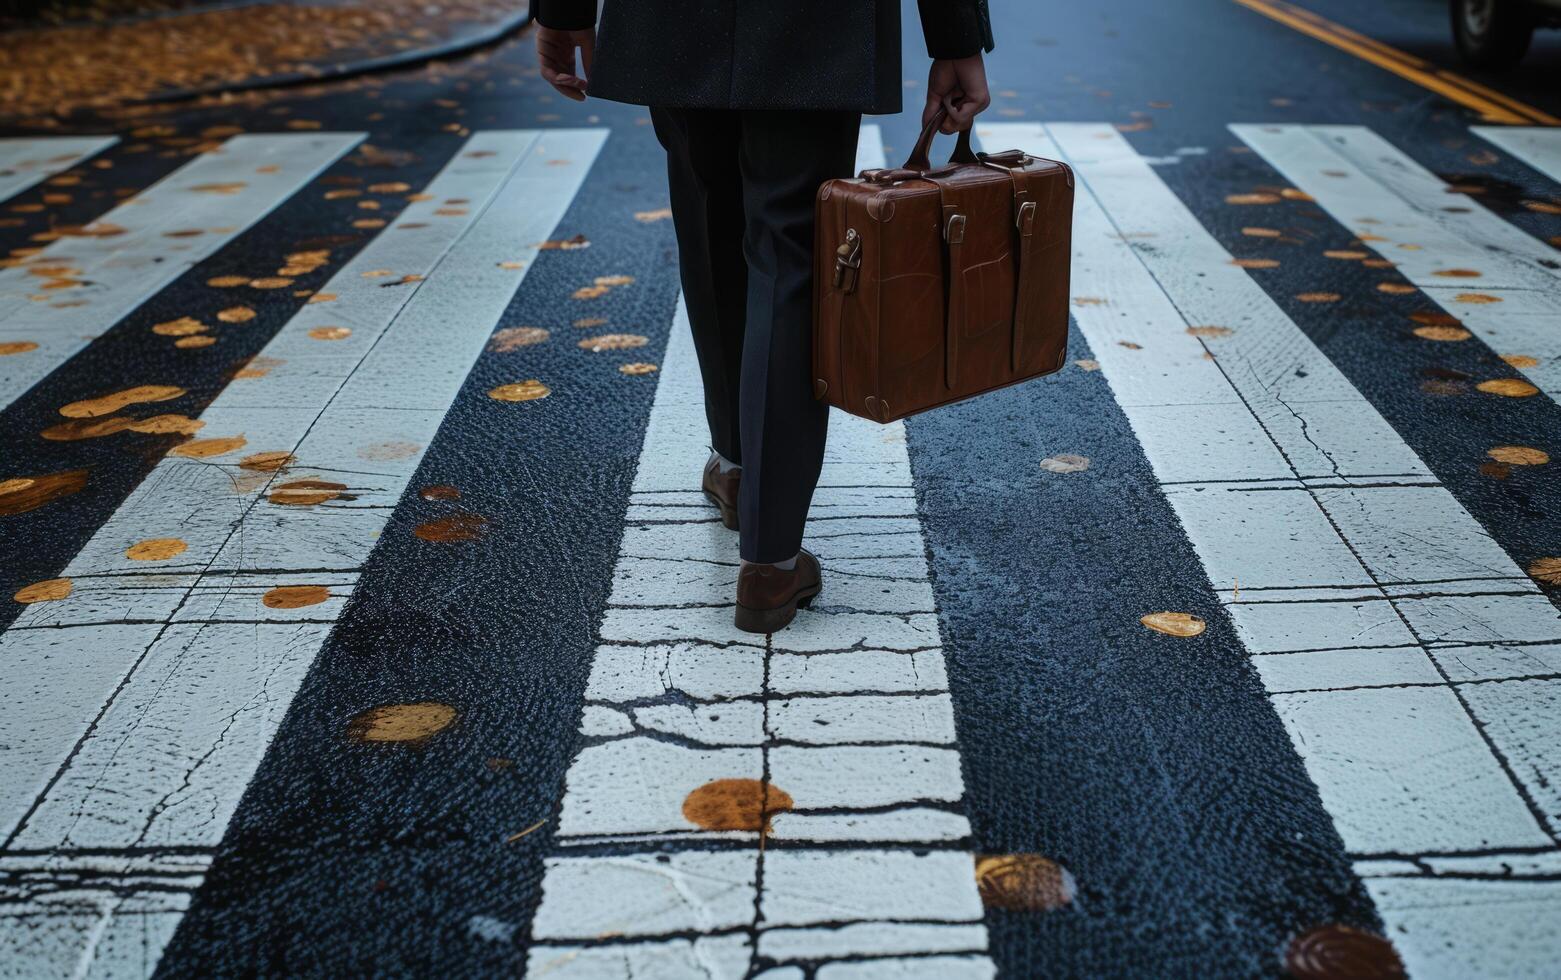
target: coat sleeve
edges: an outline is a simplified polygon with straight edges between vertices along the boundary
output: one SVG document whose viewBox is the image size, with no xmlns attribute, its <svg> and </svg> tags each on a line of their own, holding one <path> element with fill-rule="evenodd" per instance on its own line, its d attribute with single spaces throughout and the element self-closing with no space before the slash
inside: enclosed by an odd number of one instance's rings
<svg viewBox="0 0 1561 980">
<path fill-rule="evenodd" d="M 918 0 L 921 21 L 929 57 L 936 59 L 948 59 L 969 57 L 983 50 L 990 51 L 994 48 L 987 0 Z"/>
<path fill-rule="evenodd" d="M 597 8 L 596 0 L 533 0 L 533 10 L 536 21 L 544 27 L 560 30 L 580 30 L 594 28 L 596 22 Z"/>
</svg>

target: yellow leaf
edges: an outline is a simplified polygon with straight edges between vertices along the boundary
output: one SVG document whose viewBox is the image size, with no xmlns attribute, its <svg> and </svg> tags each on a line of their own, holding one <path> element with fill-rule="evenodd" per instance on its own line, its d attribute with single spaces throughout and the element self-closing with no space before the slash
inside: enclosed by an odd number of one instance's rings
<svg viewBox="0 0 1561 980">
<path fill-rule="evenodd" d="M 1203 619 L 1188 613 L 1164 611 L 1145 615 L 1139 620 L 1146 628 L 1165 634 L 1180 637 L 1194 637 L 1204 632 L 1207 626 Z"/>
</svg>

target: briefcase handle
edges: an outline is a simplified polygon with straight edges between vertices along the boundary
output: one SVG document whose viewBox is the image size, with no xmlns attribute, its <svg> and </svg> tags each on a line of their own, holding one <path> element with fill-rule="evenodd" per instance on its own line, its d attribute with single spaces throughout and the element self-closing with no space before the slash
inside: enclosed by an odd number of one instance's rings
<svg viewBox="0 0 1561 980">
<path fill-rule="evenodd" d="M 901 169 L 922 173 L 932 170 L 929 160 L 931 145 L 941 123 L 947 114 L 946 107 L 940 105 L 936 112 L 925 125 L 909 156 Z M 944 167 L 955 163 L 974 164 L 979 162 L 972 149 L 970 139 L 970 128 L 958 132 L 956 147 Z"/>
</svg>

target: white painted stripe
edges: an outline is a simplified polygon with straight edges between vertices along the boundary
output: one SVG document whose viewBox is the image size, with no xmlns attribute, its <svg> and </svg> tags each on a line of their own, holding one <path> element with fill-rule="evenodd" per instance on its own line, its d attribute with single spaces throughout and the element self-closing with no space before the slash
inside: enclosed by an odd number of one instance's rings
<svg viewBox="0 0 1561 980">
<path fill-rule="evenodd" d="M 859 173 L 865 169 L 884 167 L 884 149 L 882 141 L 881 127 L 874 123 L 862 123 L 859 128 L 859 136 L 854 173 Z"/>
<path fill-rule="evenodd" d="M 1554 181 L 1561 183 L 1561 129 L 1543 127 L 1471 127 L 1472 132 L 1521 160 Z"/>
<path fill-rule="evenodd" d="M 1511 712 L 1481 703 L 1459 661 L 1474 642 L 1501 649 L 1536 639 L 1561 640 L 1558 612 L 1259 286 L 1230 257 L 1117 131 L 1105 124 L 987 124 L 977 128 L 984 141 L 1069 160 L 1080 177 L 1074 228 L 1073 313 L 1244 644 L 1259 660 L 1260 673 L 1348 849 L 1361 855 L 1447 853 L 1505 848 L 1555 848 L 1554 829 L 1527 804 L 1543 784 L 1535 744 L 1493 727 Z M 1418 486 L 1316 488 L 1299 478 L 1320 473 L 1360 476 L 1374 471 L 1417 475 Z M 1392 906 L 1383 906 L 1392 937 L 1412 960 L 1437 963 L 1439 938 L 1399 933 Z M 1533 943 L 1510 954 L 1537 966 L 1545 950 Z M 1539 719 L 1540 690 L 1514 693 Z M 1228 326 L 1228 337 L 1193 336 L 1188 327 Z M 1486 670 L 1510 669 L 1512 662 L 1486 658 Z M 1445 593 L 1446 578 L 1470 580 Z M 1368 680 L 1383 686 L 1341 691 Z M 1296 601 L 1272 601 L 1294 589 Z"/>
<path fill-rule="evenodd" d="M 164 287 L 256 223 L 359 142 L 363 133 L 241 135 L 202 155 L 103 216 L 95 225 L 123 227 L 125 232 L 104 237 L 67 237 L 56 240 L 22 266 L 0 270 L 0 341 L 36 343 L 36 349 L 0 359 L 0 409 L 10 403 Z M 80 283 L 70 288 L 46 289 L 51 280 Z"/>
<path fill-rule="evenodd" d="M 531 976 L 602 977 L 700 972 L 711 977 L 744 977 L 758 948 L 775 959 L 819 960 L 964 952 L 949 963 L 912 959 L 828 963 L 819 971 L 866 969 L 872 975 L 992 976 L 970 854 L 962 849 L 971 829 L 956 807 L 964 796 L 952 713 L 902 425 L 882 426 L 833 412 L 824 471 L 805 541 L 825 566 L 819 605 L 767 640 L 732 627 L 738 536 L 720 526 L 697 489 L 707 438 L 701 383 L 685 311 L 680 302 L 647 429 L 613 586 L 589 683 L 581 733 L 590 740 L 570 766 L 556 834 L 564 853 L 549 859 L 529 963 Z M 793 811 L 774 814 L 764 848 L 756 831 L 704 830 L 682 813 L 688 795 L 719 779 L 765 780 L 793 799 Z M 857 168 L 882 166 L 881 136 L 863 127 Z M 731 850 L 665 850 L 670 842 L 726 840 Z M 572 846 L 611 842 L 618 855 L 570 853 Z M 645 940 L 598 947 L 586 946 L 605 934 Z M 926 850 L 885 850 L 885 842 L 921 843 Z M 900 926 L 891 919 L 948 925 Z M 883 574 L 903 579 L 886 590 Z"/>
<path fill-rule="evenodd" d="M 337 301 L 303 308 L 261 354 L 282 361 L 263 377 L 234 380 L 203 414 L 205 437 L 243 435 L 249 443 L 237 452 L 203 460 L 165 458 L 65 570 L 83 597 L 32 605 L 0 639 L 0 697 L 7 733 L 0 750 L 0 823 L 10 836 L 7 849 L 49 854 L 41 863 L 64 873 L 83 848 L 114 850 L 134 846 L 215 847 L 245 787 L 440 421 L 544 240 L 569 206 L 606 137 L 603 130 L 478 132 L 428 188 L 432 200 L 414 203 L 324 287 Z M 347 483 L 356 497 L 349 506 L 284 507 L 266 502 L 270 485 L 310 477 Z M 326 585 L 334 602 L 290 610 L 270 609 L 259 601 L 266 588 L 279 585 Z M 178 536 L 189 548 L 174 560 L 148 565 L 124 557 L 130 543 Z M 256 451 L 290 451 L 298 461 L 282 474 L 255 475 L 236 466 L 240 457 Z M 308 331 L 329 322 L 352 325 L 346 340 L 312 341 Z M 376 268 L 427 279 L 395 285 L 362 274 Z M 99 897 L 110 917 L 118 899 Z M 0 898 L 31 903 L 31 893 Z"/>
<path fill-rule="evenodd" d="M 1378 254 L 1396 263 L 1400 273 L 1499 354 L 1533 356 L 1539 364 L 1518 369 L 1551 398 L 1561 397 L 1561 332 L 1554 328 L 1561 316 L 1561 271 L 1555 250 L 1461 194 L 1368 129 L 1356 126 L 1286 126 L 1236 125 L 1231 129 L 1301 190 Z M 1470 294 L 1495 297 L 1496 302 L 1473 303 L 1458 300 Z"/>
<path fill-rule="evenodd" d="M 0 202 L 10 198 L 48 178 L 70 168 L 116 144 L 119 139 L 114 136 L 72 136 L 68 137 L 0 138 Z"/>
</svg>

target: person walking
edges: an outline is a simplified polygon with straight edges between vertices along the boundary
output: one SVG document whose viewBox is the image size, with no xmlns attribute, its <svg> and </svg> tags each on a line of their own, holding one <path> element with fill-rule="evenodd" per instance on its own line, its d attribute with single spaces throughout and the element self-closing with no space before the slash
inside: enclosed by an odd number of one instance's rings
<svg viewBox="0 0 1561 980">
<path fill-rule="evenodd" d="M 534 4 L 540 75 L 562 94 L 579 102 L 589 96 L 648 106 L 655 133 L 667 153 L 670 202 L 678 245 L 681 283 L 702 378 L 712 453 L 703 469 L 702 490 L 740 540 L 734 625 L 747 632 L 773 632 L 786 626 L 823 589 L 819 562 L 801 546 L 806 517 L 823 464 L 829 406 L 815 398 L 811 357 L 814 200 L 821 182 L 853 176 L 861 114 L 897 113 L 902 109 L 900 3 L 883 0 L 683 0 L 604 0 L 599 26 L 596 0 L 539 0 Z M 922 123 L 945 109 L 942 133 L 964 131 L 990 102 L 982 53 L 994 48 L 986 0 L 917 0 L 930 67 Z"/>
</svg>

